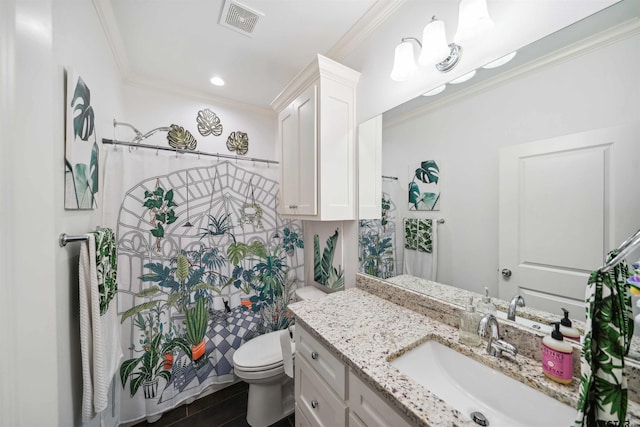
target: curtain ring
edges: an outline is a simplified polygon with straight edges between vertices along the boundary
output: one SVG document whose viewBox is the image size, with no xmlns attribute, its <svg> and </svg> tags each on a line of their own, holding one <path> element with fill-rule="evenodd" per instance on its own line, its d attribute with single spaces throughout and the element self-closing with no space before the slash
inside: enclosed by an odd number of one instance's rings
<svg viewBox="0 0 640 427">
<path fill-rule="evenodd" d="M 198 150 L 198 160 L 200 160 L 200 156 L 201 154 L 200 150 Z"/>
<path fill-rule="evenodd" d="M 175 147 L 175 156 L 177 159 L 178 155 L 178 149 L 179 148 Z"/>
<path fill-rule="evenodd" d="M 157 144 L 156 146 L 156 151 L 155 155 L 158 156 L 159 148 Z"/>
</svg>

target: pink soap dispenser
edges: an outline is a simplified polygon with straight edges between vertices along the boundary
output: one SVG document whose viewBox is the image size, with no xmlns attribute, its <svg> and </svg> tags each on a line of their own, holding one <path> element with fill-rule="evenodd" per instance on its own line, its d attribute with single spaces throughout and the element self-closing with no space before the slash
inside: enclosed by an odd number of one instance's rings
<svg viewBox="0 0 640 427">
<path fill-rule="evenodd" d="M 560 331 L 560 323 L 554 323 L 554 329 L 550 335 L 543 338 L 541 347 L 542 355 L 542 366 L 544 374 L 551 379 L 559 383 L 568 384 L 572 381 L 573 367 L 573 360 L 572 356 L 573 348 L 568 342 L 564 341 L 564 337 Z"/>
</svg>

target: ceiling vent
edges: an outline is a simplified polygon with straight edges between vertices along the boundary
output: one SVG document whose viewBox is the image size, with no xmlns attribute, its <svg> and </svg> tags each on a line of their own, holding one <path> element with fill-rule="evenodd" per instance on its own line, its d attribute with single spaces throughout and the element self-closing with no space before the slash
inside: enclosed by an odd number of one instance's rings
<svg viewBox="0 0 640 427">
<path fill-rule="evenodd" d="M 264 14 L 239 3 L 233 0 L 226 0 L 220 17 L 220 25 L 229 28 L 247 36 L 252 37 L 254 31 L 259 19 L 264 16 Z"/>
</svg>

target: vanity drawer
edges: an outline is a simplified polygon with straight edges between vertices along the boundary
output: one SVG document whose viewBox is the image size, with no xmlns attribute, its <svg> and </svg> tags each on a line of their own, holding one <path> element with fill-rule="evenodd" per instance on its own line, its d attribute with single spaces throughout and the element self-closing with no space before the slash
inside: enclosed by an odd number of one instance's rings
<svg viewBox="0 0 640 427">
<path fill-rule="evenodd" d="M 346 400 L 346 379 L 347 369 L 345 365 L 306 331 L 301 327 L 295 327 L 296 357 L 296 362 L 300 359 L 304 358 L 333 389 L 341 399 Z"/>
<path fill-rule="evenodd" d="M 305 359 L 301 357 L 296 360 L 294 377 L 297 409 L 304 415 L 305 419 L 303 422 L 310 422 L 310 425 L 322 427 L 346 427 L 346 422 L 348 409 L 344 402 L 334 394 L 324 381 Z"/>
<path fill-rule="evenodd" d="M 313 427 L 304 414 L 300 408 L 298 404 L 296 404 L 295 407 L 295 427 Z"/>
<path fill-rule="evenodd" d="M 399 427 L 410 427 L 410 424 L 400 415 L 382 398 L 372 389 L 355 375 L 353 372 L 349 372 L 349 407 L 357 416 L 354 421 L 354 425 L 361 422 L 368 427 L 386 427 L 390 426 Z"/>
</svg>

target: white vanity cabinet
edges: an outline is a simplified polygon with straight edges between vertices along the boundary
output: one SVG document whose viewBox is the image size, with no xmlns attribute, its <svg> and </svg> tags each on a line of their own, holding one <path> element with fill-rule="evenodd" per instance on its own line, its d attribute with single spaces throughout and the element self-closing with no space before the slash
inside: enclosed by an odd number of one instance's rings
<svg viewBox="0 0 640 427">
<path fill-rule="evenodd" d="M 296 351 L 294 379 L 295 393 L 295 411 L 296 427 L 389 427 L 410 427 L 409 423 L 388 404 L 372 389 L 368 386 L 328 349 L 321 344 L 302 327 L 298 325 L 295 330 Z"/>
<path fill-rule="evenodd" d="M 360 73 L 322 56 L 318 57 L 297 76 L 270 105 L 278 112 L 278 143 L 280 152 L 281 172 L 279 213 L 285 217 L 324 221 L 353 220 L 357 218 L 356 165 L 356 139 L 355 110 L 356 88 Z"/>
</svg>

